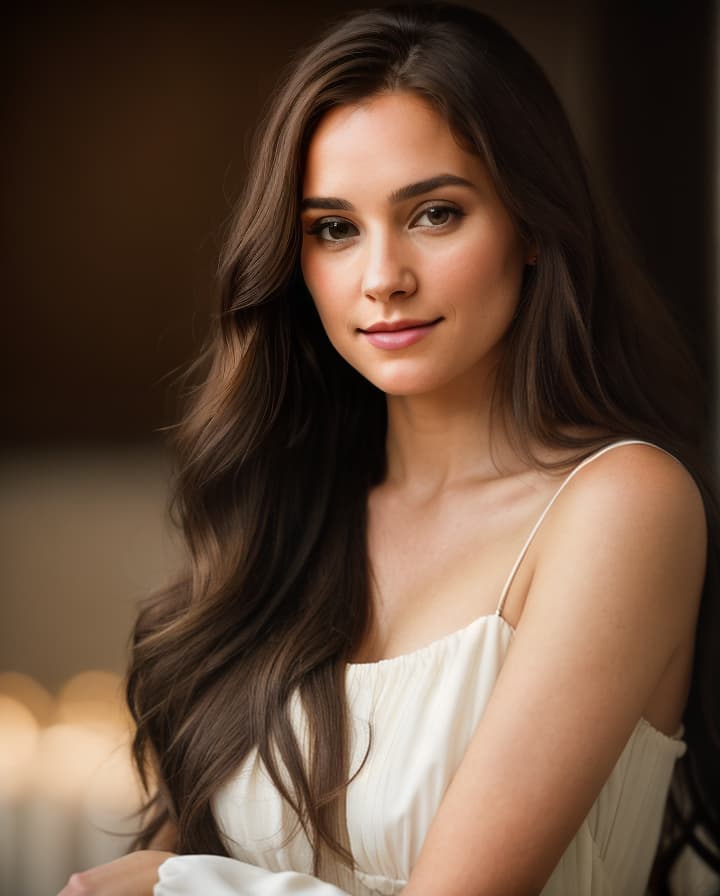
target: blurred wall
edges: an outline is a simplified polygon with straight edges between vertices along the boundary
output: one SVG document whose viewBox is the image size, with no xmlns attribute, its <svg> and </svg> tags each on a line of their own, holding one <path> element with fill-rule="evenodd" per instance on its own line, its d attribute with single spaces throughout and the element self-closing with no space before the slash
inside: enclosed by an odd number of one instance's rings
<svg viewBox="0 0 720 896">
<path fill-rule="evenodd" d="M 68 677 L 84 669 L 99 668 L 122 672 L 126 663 L 126 647 L 137 600 L 166 579 L 176 564 L 177 546 L 166 523 L 168 463 L 162 451 L 136 444 L 128 447 L 29 449 L 8 455 L 0 466 L 0 544 L 2 548 L 2 600 L 0 604 L 0 671 L 13 670 L 28 673 L 50 690 L 57 691 Z"/>
<path fill-rule="evenodd" d="M 249 135 L 280 68 L 327 18 L 362 4 L 316 2 L 310 5 L 272 1 L 261 4 L 160 4 L 26 5 L 15 11 L 4 36 L 6 79 L 2 213 L 4 258 L 0 276 L 5 304 L 1 365 L 4 383 L 12 383 L 3 405 L 8 443 L 106 442 L 150 439 L 156 426 L 174 420 L 175 404 L 168 378 L 195 352 L 205 330 L 206 311 L 222 225 L 242 184 Z M 586 154 L 598 173 L 615 188 L 648 265 L 681 316 L 707 367 L 711 349 L 707 325 L 713 210 L 708 178 L 714 163 L 712 140 L 712 4 L 698 0 L 692 4 L 553 0 L 543 3 L 490 0 L 475 4 L 496 15 L 537 55 L 564 98 Z"/>
</svg>

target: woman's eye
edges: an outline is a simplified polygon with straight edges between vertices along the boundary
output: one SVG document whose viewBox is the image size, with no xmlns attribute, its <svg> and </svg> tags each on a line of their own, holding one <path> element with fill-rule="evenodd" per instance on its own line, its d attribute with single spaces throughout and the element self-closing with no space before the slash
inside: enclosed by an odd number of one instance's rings
<svg viewBox="0 0 720 896">
<path fill-rule="evenodd" d="M 439 227 L 449 223 L 452 219 L 460 217 L 462 213 L 459 209 L 449 206 L 431 206 L 424 209 L 422 213 L 416 218 L 414 224 L 422 226 Z"/>
<path fill-rule="evenodd" d="M 341 242 L 350 238 L 358 233 L 357 228 L 349 222 L 344 220 L 320 220 L 309 228 L 308 233 L 315 235 L 322 241 L 329 242 Z"/>
</svg>

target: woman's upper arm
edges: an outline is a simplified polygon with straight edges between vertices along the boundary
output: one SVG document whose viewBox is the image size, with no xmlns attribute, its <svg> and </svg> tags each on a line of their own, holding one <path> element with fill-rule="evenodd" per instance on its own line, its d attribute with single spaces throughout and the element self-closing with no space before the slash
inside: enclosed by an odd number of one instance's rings
<svg viewBox="0 0 720 896">
<path fill-rule="evenodd" d="M 677 647 L 692 632 L 705 569 L 706 525 L 702 501 L 693 479 L 674 459 L 652 447 L 634 446 L 613 450 L 586 467 L 565 490 L 547 518 L 533 578 L 515 634 L 485 713 L 431 826 L 406 890 L 409 896 L 441 893 L 445 896 L 501 896 L 539 892 L 593 804 Z"/>
</svg>

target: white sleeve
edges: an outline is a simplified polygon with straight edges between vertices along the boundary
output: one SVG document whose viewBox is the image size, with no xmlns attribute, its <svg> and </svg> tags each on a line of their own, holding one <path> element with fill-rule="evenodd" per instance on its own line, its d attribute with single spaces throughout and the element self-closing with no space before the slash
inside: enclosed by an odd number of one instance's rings
<svg viewBox="0 0 720 896">
<path fill-rule="evenodd" d="M 345 892 L 330 884 L 309 875 L 292 871 L 274 872 L 234 859 L 209 855 L 184 855 L 172 857 L 159 866 L 159 879 L 153 890 L 154 896 L 241 896 L 349 896 Z"/>
</svg>

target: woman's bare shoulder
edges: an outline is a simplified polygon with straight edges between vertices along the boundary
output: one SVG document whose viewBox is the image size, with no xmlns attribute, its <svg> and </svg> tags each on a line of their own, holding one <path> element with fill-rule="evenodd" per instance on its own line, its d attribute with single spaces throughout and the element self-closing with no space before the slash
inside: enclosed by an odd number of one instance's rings
<svg viewBox="0 0 720 896">
<path fill-rule="evenodd" d="M 625 512 L 639 519 L 651 512 L 660 514 L 661 519 L 682 519 L 694 523 L 691 534 L 698 535 L 706 530 L 705 512 L 701 494 L 697 484 L 687 468 L 673 455 L 655 445 L 642 442 L 631 442 L 622 444 L 612 444 L 592 454 L 578 467 L 564 491 L 563 501 L 559 503 L 556 517 L 574 517 L 586 510 L 592 515 L 606 508 L 624 508 Z"/>
<path fill-rule="evenodd" d="M 559 582 L 587 583 L 579 593 L 594 601 L 598 596 L 591 582 L 604 582 L 603 605 L 606 611 L 621 614 L 641 625 L 643 612 L 657 623 L 662 619 L 679 632 L 693 622 L 704 577 L 707 545 L 707 525 L 702 495 L 693 477 L 677 458 L 656 446 L 641 442 L 613 446 L 581 467 L 562 490 L 538 542 L 533 599 L 553 603 L 553 594 L 566 603 L 569 596 Z M 554 578 L 555 588 L 548 586 Z M 560 608 L 547 606 L 554 612 Z"/>
</svg>

